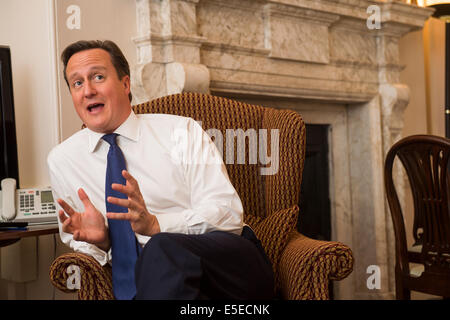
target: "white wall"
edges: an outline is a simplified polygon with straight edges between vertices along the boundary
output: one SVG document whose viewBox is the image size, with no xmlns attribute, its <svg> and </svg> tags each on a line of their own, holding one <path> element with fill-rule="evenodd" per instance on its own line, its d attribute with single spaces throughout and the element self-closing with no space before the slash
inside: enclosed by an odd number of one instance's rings
<svg viewBox="0 0 450 320">
<path fill-rule="evenodd" d="M 445 21 L 431 17 L 425 25 L 423 30 L 424 40 L 426 88 L 427 95 L 426 98 L 428 114 L 428 133 L 440 136 L 445 136 L 445 55 Z"/>
</svg>

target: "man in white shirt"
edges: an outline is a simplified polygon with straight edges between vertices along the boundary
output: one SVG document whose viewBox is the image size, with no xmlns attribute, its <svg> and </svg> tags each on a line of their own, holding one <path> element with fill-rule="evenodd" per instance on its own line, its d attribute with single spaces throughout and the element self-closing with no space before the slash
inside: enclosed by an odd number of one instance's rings
<svg viewBox="0 0 450 320">
<path fill-rule="evenodd" d="M 86 127 L 55 147 L 47 157 L 54 197 L 59 205 L 60 233 L 62 241 L 76 251 L 93 256 L 101 265 L 112 263 L 114 276 L 110 225 L 112 221 L 126 221 L 134 232 L 138 249 L 135 271 L 136 294 L 128 298 L 145 299 L 202 299 L 221 298 L 244 299 L 270 299 L 273 294 L 273 275 L 270 263 L 251 229 L 243 225 L 243 208 L 238 195 L 229 180 L 222 158 L 211 140 L 194 119 L 171 115 L 156 114 L 136 115 L 131 110 L 130 76 L 128 63 L 119 48 L 112 41 L 79 41 L 67 47 L 62 54 L 64 73 L 76 111 Z M 113 134 L 124 156 L 127 168 L 121 172 L 126 183 L 112 183 L 111 188 L 124 197 L 105 197 L 105 181 L 109 144 L 103 137 Z M 126 208 L 124 213 L 107 212 L 108 204 Z"/>
</svg>

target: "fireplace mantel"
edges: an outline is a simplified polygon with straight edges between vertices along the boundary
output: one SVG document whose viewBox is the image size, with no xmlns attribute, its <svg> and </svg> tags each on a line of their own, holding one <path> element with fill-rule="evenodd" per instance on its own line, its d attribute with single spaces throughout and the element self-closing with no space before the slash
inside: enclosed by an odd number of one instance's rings
<svg viewBox="0 0 450 320">
<path fill-rule="evenodd" d="M 134 40 L 138 49 L 138 64 L 134 80 L 137 89 L 136 98 L 141 101 L 184 90 L 185 86 L 200 87 L 204 91 L 241 93 L 251 95 L 337 101 L 348 103 L 368 102 L 377 94 L 380 83 L 398 83 L 401 66 L 398 55 L 398 39 L 407 33 L 420 28 L 433 11 L 396 1 L 338 0 L 319 1 L 285 0 L 177 0 L 137 0 L 137 13 L 138 35 Z M 372 4 L 380 9 L 380 29 L 369 29 L 367 19 L 372 15 L 366 12 Z M 196 77 L 196 72 L 187 72 L 181 80 L 172 70 L 203 68 L 204 65 L 210 71 Z M 161 74 L 166 81 L 161 85 Z M 151 82 L 153 75 L 157 85 Z"/>
<path fill-rule="evenodd" d="M 403 112 L 409 101 L 409 88 L 400 82 L 399 39 L 407 33 L 422 28 L 425 21 L 432 13 L 432 9 L 418 7 L 398 1 L 351 0 L 136 0 L 138 33 L 134 39 L 138 54 L 138 64 L 133 68 L 132 83 L 135 103 L 174 93 L 193 91 L 247 99 L 276 107 L 288 107 L 296 110 L 312 122 L 330 124 L 333 131 L 330 135 L 333 157 L 331 161 L 333 205 L 333 240 L 342 241 L 352 248 L 355 258 L 355 269 L 349 278 L 337 284 L 335 297 L 345 299 L 367 299 L 392 298 L 394 291 L 394 241 L 389 211 L 385 200 L 383 182 L 383 162 L 388 149 L 400 136 L 403 125 Z M 381 271 L 381 288 L 372 290 L 367 288 L 367 268 L 371 265 L 378 265 Z M 370 23 L 378 12 L 379 28 Z"/>
</svg>

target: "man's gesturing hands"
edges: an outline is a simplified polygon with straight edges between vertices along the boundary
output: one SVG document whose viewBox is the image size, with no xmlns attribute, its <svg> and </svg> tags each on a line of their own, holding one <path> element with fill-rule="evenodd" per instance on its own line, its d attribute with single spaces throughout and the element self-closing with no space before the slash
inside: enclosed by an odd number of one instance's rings
<svg viewBox="0 0 450 320">
<path fill-rule="evenodd" d="M 78 195 L 84 206 L 85 212 L 81 213 L 76 211 L 62 199 L 57 200 L 63 210 L 59 210 L 59 217 L 62 224 L 62 231 L 73 234 L 74 240 L 87 242 L 96 245 L 103 250 L 107 251 L 110 247 L 110 243 L 108 231 L 102 213 L 94 207 L 84 190 L 81 187 L 78 191 Z M 121 173 L 126 180 L 126 185 L 116 184 L 112 184 L 112 189 L 124 193 L 129 199 L 123 199 L 112 197 L 107 198 L 108 202 L 128 208 L 128 213 L 120 213 L 106 212 L 107 219 L 129 220 L 133 231 L 139 234 L 151 236 L 161 231 L 158 221 L 154 215 L 148 212 L 137 182 L 125 169 Z M 68 214 L 68 218 L 64 213 Z"/>
<path fill-rule="evenodd" d="M 107 218 L 111 219 L 124 220 L 130 221 L 131 226 L 134 232 L 142 235 L 151 236 L 160 232 L 160 227 L 155 215 L 149 213 L 145 205 L 145 202 L 139 188 L 138 182 L 124 169 L 121 173 L 126 180 L 126 186 L 114 183 L 112 185 L 112 189 L 123 193 L 127 195 L 128 199 L 122 199 L 114 197 L 108 197 L 107 201 L 113 204 L 119 205 L 128 208 L 128 213 L 117 213 L 107 212 Z"/>
</svg>

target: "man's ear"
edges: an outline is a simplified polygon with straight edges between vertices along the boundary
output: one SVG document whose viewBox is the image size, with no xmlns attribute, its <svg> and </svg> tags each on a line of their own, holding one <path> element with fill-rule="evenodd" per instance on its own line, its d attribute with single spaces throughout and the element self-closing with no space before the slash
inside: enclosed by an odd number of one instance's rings
<svg viewBox="0 0 450 320">
<path fill-rule="evenodd" d="M 127 75 L 125 75 L 122 79 L 121 81 L 124 86 L 124 88 L 125 88 L 127 92 L 125 93 L 129 94 L 131 92 L 130 83 L 130 77 Z"/>
</svg>

